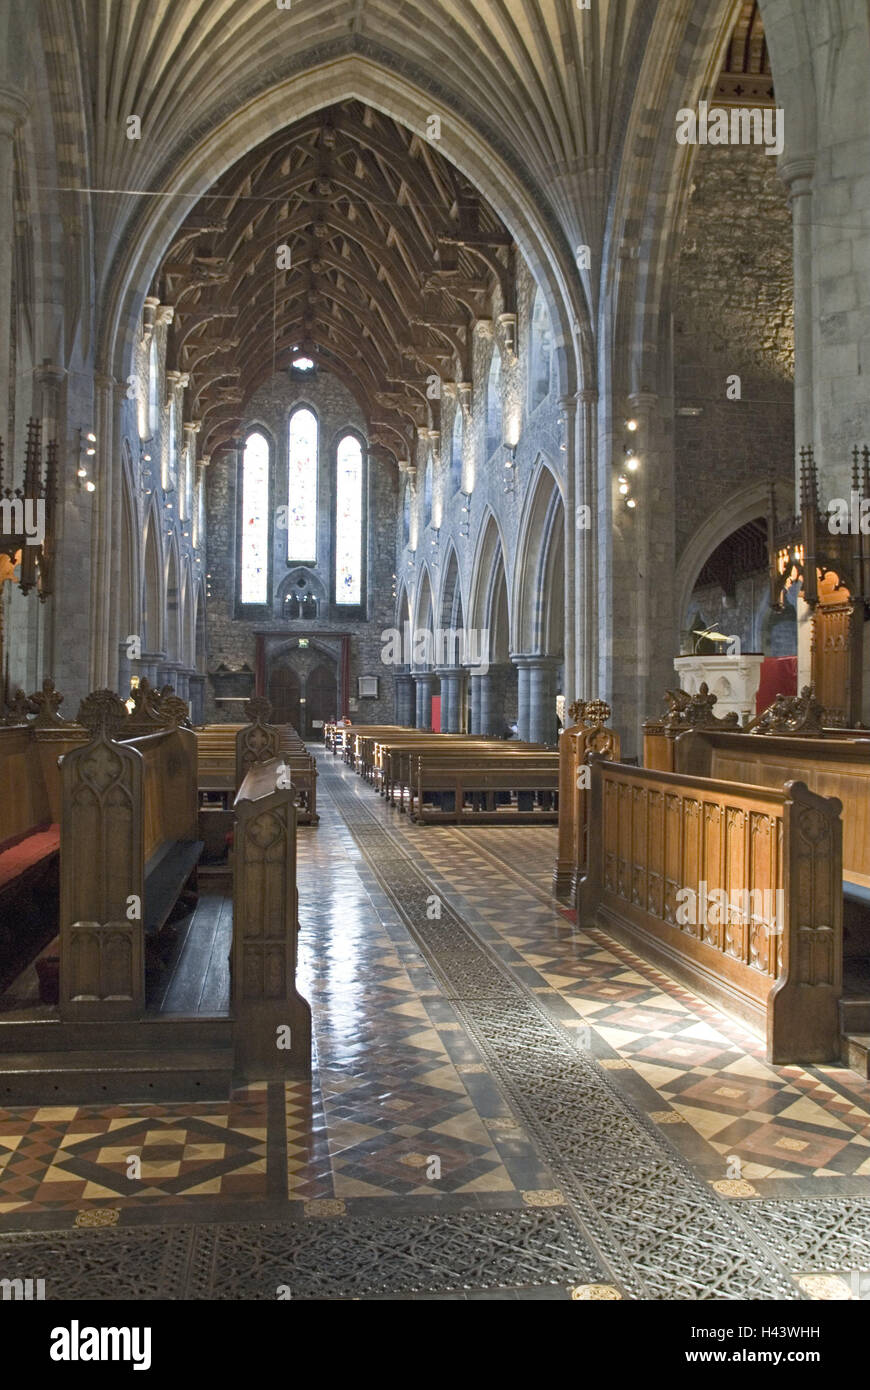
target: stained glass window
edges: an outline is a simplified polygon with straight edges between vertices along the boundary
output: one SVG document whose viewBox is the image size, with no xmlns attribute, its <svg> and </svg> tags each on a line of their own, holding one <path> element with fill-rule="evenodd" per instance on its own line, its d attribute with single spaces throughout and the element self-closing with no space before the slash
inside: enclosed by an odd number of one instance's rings
<svg viewBox="0 0 870 1390">
<path fill-rule="evenodd" d="M 403 531 L 403 546 L 407 547 L 410 543 L 411 503 L 411 494 L 410 483 L 406 481 L 403 493 L 403 507 L 402 511 Z"/>
<path fill-rule="evenodd" d="M 241 593 L 241 603 L 266 603 L 268 595 L 269 493 L 269 444 L 262 434 L 255 432 L 247 436 L 243 460 L 242 500 Z"/>
<path fill-rule="evenodd" d="M 288 531 L 288 561 L 312 562 L 316 559 L 318 441 L 318 424 L 315 416 L 308 408 L 294 411 L 289 424 Z"/>
<path fill-rule="evenodd" d="M 363 470 L 362 451 L 359 441 L 353 435 L 345 435 L 340 442 L 337 451 L 336 489 L 336 603 L 350 605 L 361 603 Z"/>
</svg>

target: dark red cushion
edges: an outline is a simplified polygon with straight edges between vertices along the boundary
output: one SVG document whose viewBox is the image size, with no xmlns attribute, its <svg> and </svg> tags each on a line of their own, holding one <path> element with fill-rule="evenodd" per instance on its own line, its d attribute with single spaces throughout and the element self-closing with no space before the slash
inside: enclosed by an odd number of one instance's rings
<svg viewBox="0 0 870 1390">
<path fill-rule="evenodd" d="M 39 829 L 0 848 L 0 889 L 13 881 L 29 869 L 59 850 L 60 841 L 60 824 L 53 824 Z"/>
</svg>

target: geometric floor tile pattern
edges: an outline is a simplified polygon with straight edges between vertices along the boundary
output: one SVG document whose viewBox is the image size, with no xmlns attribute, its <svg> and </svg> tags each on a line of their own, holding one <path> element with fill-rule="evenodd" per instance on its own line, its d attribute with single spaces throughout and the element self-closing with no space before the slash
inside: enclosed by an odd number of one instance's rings
<svg viewBox="0 0 870 1390">
<path fill-rule="evenodd" d="M 842 1068 L 776 1068 L 766 1063 L 758 1040 L 598 930 L 582 930 L 549 893 L 556 832 L 548 827 L 418 827 L 387 805 L 337 760 L 320 755 L 321 823 L 299 831 L 300 992 L 312 1002 L 316 1054 L 313 1081 L 251 1085 L 224 1104 L 15 1108 L 0 1117 L 0 1277 L 64 1269 L 64 1297 L 275 1298 L 278 1286 L 294 1298 L 467 1297 L 577 1297 L 681 1299 L 867 1298 L 870 1294 L 870 1085 Z"/>
</svg>

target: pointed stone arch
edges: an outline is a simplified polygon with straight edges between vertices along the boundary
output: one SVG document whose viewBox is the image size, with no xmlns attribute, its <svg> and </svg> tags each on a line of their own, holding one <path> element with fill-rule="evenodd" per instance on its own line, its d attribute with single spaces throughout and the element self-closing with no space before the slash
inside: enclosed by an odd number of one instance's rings
<svg viewBox="0 0 870 1390">
<path fill-rule="evenodd" d="M 165 598 L 164 569 L 162 552 L 160 520 L 156 505 L 153 505 L 146 524 L 143 554 L 142 622 L 142 652 L 158 653 L 163 651 L 165 624 Z"/>
<path fill-rule="evenodd" d="M 561 654 L 564 642 L 564 504 L 559 481 L 550 463 L 542 456 L 538 461 L 529 483 L 522 515 L 513 590 L 513 650 L 519 653 Z"/>
</svg>

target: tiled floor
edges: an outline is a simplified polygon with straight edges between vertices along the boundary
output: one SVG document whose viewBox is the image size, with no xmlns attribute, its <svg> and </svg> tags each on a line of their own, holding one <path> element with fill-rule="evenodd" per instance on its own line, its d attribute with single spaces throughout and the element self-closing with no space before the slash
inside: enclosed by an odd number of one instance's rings
<svg viewBox="0 0 870 1390">
<path fill-rule="evenodd" d="M 598 931 L 581 931 L 549 894 L 556 831 L 543 827 L 415 827 L 339 763 L 321 756 L 320 826 L 299 828 L 300 989 L 313 1005 L 317 1059 L 312 1083 L 253 1085 L 224 1104 L 0 1110 L 0 1274 L 50 1241 L 70 1287 L 81 1277 L 93 1297 L 102 1296 L 93 1250 L 105 1253 L 106 1290 L 123 1293 L 147 1267 L 168 1297 L 274 1297 L 265 1269 L 289 1264 L 288 1282 L 301 1297 L 450 1296 L 621 1298 L 790 1298 L 862 1296 L 870 1265 L 870 1086 L 842 1068 L 772 1068 L 756 1039 Z M 156 1226 L 176 1250 L 150 1241 Z"/>
</svg>

